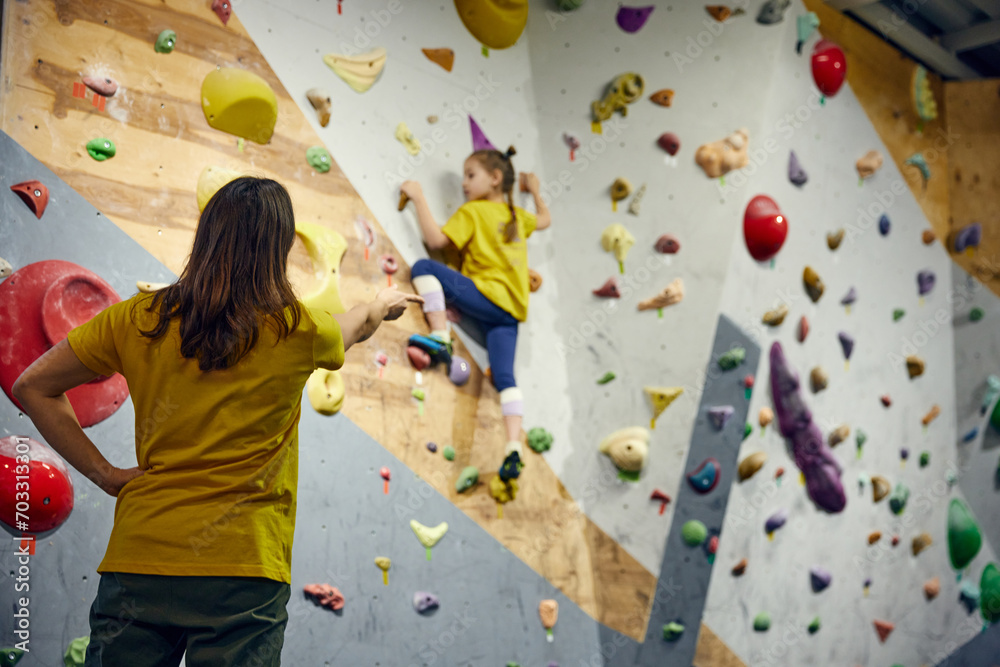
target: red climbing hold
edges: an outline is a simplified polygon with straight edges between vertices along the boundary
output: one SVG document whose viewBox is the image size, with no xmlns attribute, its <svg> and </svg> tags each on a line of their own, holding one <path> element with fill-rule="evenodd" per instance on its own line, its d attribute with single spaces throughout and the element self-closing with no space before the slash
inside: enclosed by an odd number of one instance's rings
<svg viewBox="0 0 1000 667">
<path fill-rule="evenodd" d="M 779 252 L 788 234 L 788 225 L 776 202 L 766 195 L 758 195 L 751 200 L 746 208 L 744 218 L 744 233 L 746 245 L 750 254 L 756 261 L 763 262 L 769 260 Z"/>
<path fill-rule="evenodd" d="M 894 624 L 887 621 L 876 619 L 873 623 L 880 640 L 880 642 L 884 643 L 894 629 Z"/>
<path fill-rule="evenodd" d="M 46 186 L 37 180 L 32 180 L 19 183 L 10 187 L 11 190 L 18 195 L 36 216 L 36 218 L 41 219 L 49 200 L 49 192 Z"/>
<path fill-rule="evenodd" d="M 230 0 L 213 0 L 211 7 L 212 11 L 215 12 L 224 25 L 227 25 L 231 14 L 231 9 Z"/>
<path fill-rule="evenodd" d="M 838 92 L 846 77 L 847 62 L 842 49 L 836 44 L 827 40 L 820 40 L 814 47 L 811 59 L 813 78 L 821 93 L 825 96 L 832 97 Z"/>
</svg>

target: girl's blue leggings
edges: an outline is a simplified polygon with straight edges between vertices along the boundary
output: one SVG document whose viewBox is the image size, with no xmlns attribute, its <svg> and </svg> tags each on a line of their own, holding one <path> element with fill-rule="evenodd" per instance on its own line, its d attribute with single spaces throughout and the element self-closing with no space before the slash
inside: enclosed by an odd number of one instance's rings
<svg viewBox="0 0 1000 667">
<path fill-rule="evenodd" d="M 478 290 L 471 279 L 439 262 L 427 259 L 420 259 L 412 265 L 411 274 L 413 278 L 424 275 L 432 275 L 437 278 L 443 289 L 445 304 L 435 304 L 431 298 L 425 304 L 424 311 L 443 310 L 445 305 L 454 307 L 461 313 L 463 320 L 473 320 L 473 325 L 479 328 L 485 338 L 494 385 L 499 392 L 516 386 L 513 369 L 518 328 L 519 323 L 514 316 L 493 303 Z"/>
</svg>

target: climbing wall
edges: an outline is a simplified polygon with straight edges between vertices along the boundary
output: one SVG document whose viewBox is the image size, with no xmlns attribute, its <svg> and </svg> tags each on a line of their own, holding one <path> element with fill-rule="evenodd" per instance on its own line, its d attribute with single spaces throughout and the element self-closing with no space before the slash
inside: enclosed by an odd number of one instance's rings
<svg viewBox="0 0 1000 667">
<path fill-rule="evenodd" d="M 957 271 L 939 242 L 924 244 L 921 233 L 931 226 L 907 185 L 907 178 L 889 159 L 873 177 L 860 181 L 854 162 L 871 149 L 889 155 L 849 86 L 821 104 L 809 71 L 808 56 L 796 56 L 794 25 L 788 25 L 781 39 L 774 86 L 767 101 L 762 142 L 774 145 L 739 196 L 744 203 L 759 192 L 772 196 L 788 219 L 788 238 L 772 264 L 753 261 L 741 238 L 732 246 L 722 308 L 767 350 L 778 341 L 802 381 L 805 399 L 825 439 L 840 424 L 850 427 L 850 437 L 833 449 L 848 500 L 844 511 L 832 515 L 818 509 L 805 493 L 791 450 L 773 424 L 764 429 L 756 423 L 759 409 L 772 406 L 769 363 L 762 363 L 750 409 L 753 432 L 743 443 L 740 458 L 763 451 L 768 459 L 761 472 L 732 490 L 704 620 L 747 664 L 935 664 L 983 628 L 978 609 L 968 610 L 959 601 L 961 583 L 977 583 L 985 565 L 996 558 L 988 526 L 995 522 L 983 505 L 996 499 L 987 475 L 962 464 L 969 448 L 955 436 L 968 421 L 983 422 L 969 411 L 969 403 L 980 400 L 985 376 L 981 364 L 956 397 L 960 332 L 984 345 L 985 326 L 974 332 L 968 321 L 967 276 Z M 977 558 L 957 574 L 948 560 L 948 510 L 953 498 L 969 503 L 987 537 Z M 898 515 L 890 507 L 890 497 L 874 503 L 872 480 L 876 476 L 909 489 L 909 499 Z M 808 264 L 826 285 L 822 298 L 814 304 L 804 288 L 803 271 Z M 809 177 L 803 186 L 792 185 L 787 172 L 792 149 Z M 784 306 L 790 311 L 781 326 L 769 327 L 761 322 L 766 311 Z M 764 530 L 767 519 L 785 509 L 789 522 L 770 537 Z M 934 288 L 921 298 L 916 274 L 929 270 L 937 276 Z M 818 366 L 829 376 L 827 389 L 810 391 L 810 372 Z M 904 359 L 914 354 L 927 364 L 923 375 L 910 379 Z M 923 583 L 937 577 L 941 592 L 932 600 L 924 596 Z M 855 340 L 848 364 L 838 337 L 841 331 Z M 933 541 L 927 549 L 914 554 L 913 541 L 925 532 Z M 882 642 L 873 623 L 887 621 L 896 629 Z M 812 571 L 833 577 L 826 588 L 812 586 Z M 754 621 L 762 613 L 770 616 L 770 631 L 755 630 Z M 845 231 L 838 249 L 830 249 L 827 234 Z M 801 317 L 809 322 L 809 336 L 799 342 Z M 730 573 L 742 558 L 748 561 L 744 575 Z M 937 405 L 941 414 L 924 426 L 923 419 Z M 884 213 L 890 228 L 883 235 L 878 222 Z M 857 301 L 842 305 L 852 288 Z M 857 445 L 859 432 L 867 436 L 862 448 Z M 791 17 L 803 10 L 793 3 Z M 819 618 L 819 630 L 808 629 Z"/>
</svg>

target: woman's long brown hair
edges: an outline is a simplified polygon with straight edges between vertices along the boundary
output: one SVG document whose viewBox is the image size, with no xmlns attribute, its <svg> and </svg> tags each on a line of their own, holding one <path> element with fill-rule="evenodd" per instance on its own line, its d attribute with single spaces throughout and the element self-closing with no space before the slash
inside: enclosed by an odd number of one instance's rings
<svg viewBox="0 0 1000 667">
<path fill-rule="evenodd" d="M 515 174 L 510 157 L 516 154 L 514 147 L 510 146 L 506 153 L 491 149 L 483 149 L 473 152 L 471 156 L 477 159 L 487 171 L 491 172 L 497 170 L 501 171 L 502 177 L 501 187 L 507 202 L 511 214 L 511 218 L 504 227 L 504 241 L 508 243 L 517 238 L 517 222 L 515 209 L 513 201 L 513 189 L 515 181 Z"/>
<path fill-rule="evenodd" d="M 167 332 L 172 318 L 180 317 L 181 354 L 186 358 L 197 358 L 201 371 L 220 370 L 233 366 L 250 352 L 258 341 L 261 325 L 272 321 L 280 338 L 287 336 L 299 326 L 300 314 L 296 297 L 287 276 L 287 259 L 295 238 L 294 214 L 287 190 L 275 180 L 243 176 L 223 186 L 210 200 L 201 215 L 189 260 L 179 279 L 173 284 L 156 292 L 149 303 L 147 310 L 158 314 L 158 322 L 150 331 L 139 330 L 145 337 L 156 339 Z M 285 310 L 292 309 L 292 323 L 288 322 Z"/>
</svg>

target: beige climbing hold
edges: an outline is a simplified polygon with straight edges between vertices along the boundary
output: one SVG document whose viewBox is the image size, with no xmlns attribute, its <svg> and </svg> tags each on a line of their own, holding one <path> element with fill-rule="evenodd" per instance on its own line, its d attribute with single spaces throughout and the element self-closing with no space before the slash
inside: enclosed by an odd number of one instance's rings
<svg viewBox="0 0 1000 667">
<path fill-rule="evenodd" d="M 628 427 L 618 430 L 609 435 L 600 442 L 599 451 L 608 456 L 619 469 L 628 472 L 638 472 L 642 470 L 648 457 L 648 448 L 650 435 L 647 429 L 640 427 Z"/>
<path fill-rule="evenodd" d="M 619 263 L 624 263 L 630 248 L 635 244 L 635 238 L 621 223 L 613 223 L 606 228 L 602 233 L 601 238 L 601 244 L 603 249 L 608 252 L 613 252 L 616 259 Z"/>
<path fill-rule="evenodd" d="M 767 427 L 771 423 L 773 422 L 774 417 L 774 413 L 771 407 L 767 406 L 764 406 L 760 408 L 758 419 L 759 424 L 762 429 Z"/>
<path fill-rule="evenodd" d="M 763 323 L 773 327 L 778 326 L 783 322 L 789 311 L 787 304 L 783 304 L 775 309 L 768 311 L 763 315 L 762 320 Z"/>
<path fill-rule="evenodd" d="M 427 119 L 428 124 L 435 124 L 439 121 L 439 117 L 436 115 L 428 115 L 426 121 Z"/>
<path fill-rule="evenodd" d="M 380 46 L 368 52 L 354 56 L 328 54 L 323 57 L 324 63 L 329 67 L 355 91 L 363 93 L 370 89 L 378 77 L 385 65 L 387 57 L 387 51 Z"/>
<path fill-rule="evenodd" d="M 741 460 L 738 465 L 738 475 L 741 482 L 751 478 L 754 475 L 762 468 L 767 459 L 767 454 L 761 450 L 748 455 Z"/>
<path fill-rule="evenodd" d="M 451 48 L 422 48 L 422 52 L 430 61 L 438 65 L 448 72 L 451 72 L 453 67 L 455 54 Z"/>
<path fill-rule="evenodd" d="M 856 163 L 856 168 L 860 178 L 864 179 L 872 176 L 883 165 L 883 156 L 876 150 L 870 150 L 861 158 Z"/>
<path fill-rule="evenodd" d="M 846 424 L 842 424 L 831 432 L 828 438 L 828 443 L 830 447 L 834 447 L 847 439 L 850 434 L 850 427 Z"/>
<path fill-rule="evenodd" d="M 869 534 L 867 540 L 869 545 L 873 545 L 880 540 L 882 533 L 879 531 L 874 531 Z"/>
<path fill-rule="evenodd" d="M 914 354 L 906 358 L 906 363 L 908 375 L 911 379 L 922 375 L 925 369 L 925 362 Z"/>
<path fill-rule="evenodd" d="M 169 283 L 163 283 L 143 281 L 137 281 L 136 284 L 138 291 L 142 293 L 152 293 L 169 286 Z M 2 271 L 0 271 L 0 275 L 2 275 Z"/>
<path fill-rule="evenodd" d="M 655 296 L 640 302 L 637 309 L 641 311 L 663 308 L 678 303 L 683 300 L 684 294 L 683 282 L 681 278 L 676 278 L 671 283 Z"/>
<path fill-rule="evenodd" d="M 873 475 L 871 478 L 873 501 L 877 503 L 879 502 L 889 494 L 891 490 L 891 485 L 888 479 L 880 475 Z"/>
<path fill-rule="evenodd" d="M 645 193 L 647 187 L 644 182 L 636 192 L 629 204 L 628 211 L 630 214 L 638 216 L 640 213 L 640 209 L 641 201 Z"/>
<path fill-rule="evenodd" d="M 309 307 L 335 314 L 345 312 L 339 292 L 339 266 L 347 247 L 346 239 L 336 231 L 316 224 L 303 221 L 296 221 L 296 232 L 303 243 L 314 266 L 314 273 L 320 285 L 312 292 L 299 299 Z"/>
<path fill-rule="evenodd" d="M 912 554 L 916 556 L 931 545 L 933 542 L 932 537 L 928 532 L 923 532 L 913 538 L 911 545 Z"/>
<path fill-rule="evenodd" d="M 244 175 L 242 172 L 219 166 L 207 166 L 202 171 L 198 179 L 196 190 L 198 208 L 200 212 L 204 210 L 211 198 L 221 188 L 228 183 Z"/>
<path fill-rule="evenodd" d="M 828 233 L 826 237 L 828 246 L 830 250 L 835 250 L 839 248 L 845 236 L 845 231 L 842 227 L 835 232 Z"/>
<path fill-rule="evenodd" d="M 395 138 L 402 143 L 410 155 L 415 155 L 419 154 L 421 147 L 421 143 L 413 134 L 405 122 L 400 122 L 397 126 L 395 132 Z"/>
<path fill-rule="evenodd" d="M 330 121 L 332 101 L 329 94 L 326 90 L 319 88 L 311 88 L 306 93 L 309 102 L 317 113 L 321 127 L 326 127 Z"/>
<path fill-rule="evenodd" d="M 813 368 L 810 374 L 810 383 L 813 393 L 816 393 L 826 388 L 829 380 L 828 375 L 821 367 L 818 366 Z"/>
<path fill-rule="evenodd" d="M 734 169 L 740 169 L 748 164 L 748 128 L 741 128 L 725 138 L 700 146 L 695 153 L 695 160 L 709 178 L 718 178 Z"/>
<path fill-rule="evenodd" d="M 345 395 L 345 384 L 340 372 L 320 368 L 314 370 L 308 379 L 306 385 L 307 395 L 312 406 L 318 413 L 325 415 L 333 415 L 341 409 Z"/>
<path fill-rule="evenodd" d="M 417 538 L 425 548 L 432 548 L 447 532 L 449 527 L 447 522 L 443 522 L 434 527 L 428 527 L 414 520 L 410 520 L 410 526 Z"/>
<path fill-rule="evenodd" d="M 489 484 L 490 494 L 497 503 L 504 504 L 515 499 L 519 488 L 516 479 L 510 479 L 505 482 L 499 475 L 494 475 L 490 480 Z"/>
<path fill-rule="evenodd" d="M 814 303 L 818 302 L 824 292 L 825 288 L 823 282 L 816 271 L 811 266 L 805 266 L 803 273 L 803 282 L 808 295 Z"/>
<path fill-rule="evenodd" d="M 941 411 L 939 406 L 935 404 L 925 415 L 922 419 L 922 424 L 927 427 L 931 422 L 939 416 Z"/>
<path fill-rule="evenodd" d="M 13 266 L 6 260 L 0 257 L 0 278 L 5 278 L 13 273 Z"/>
<path fill-rule="evenodd" d="M 939 595 L 941 586 L 939 577 L 936 576 L 925 582 L 923 586 L 923 590 L 926 600 L 932 600 Z"/>
<path fill-rule="evenodd" d="M 547 630 L 552 629 L 556 623 L 558 618 L 558 601 L 551 599 L 544 599 L 539 604 L 539 614 L 542 625 Z"/>
<path fill-rule="evenodd" d="M 611 197 L 614 202 L 620 201 L 626 198 L 631 194 L 633 187 L 627 179 L 619 177 L 614 181 L 611 187 Z"/>
</svg>

